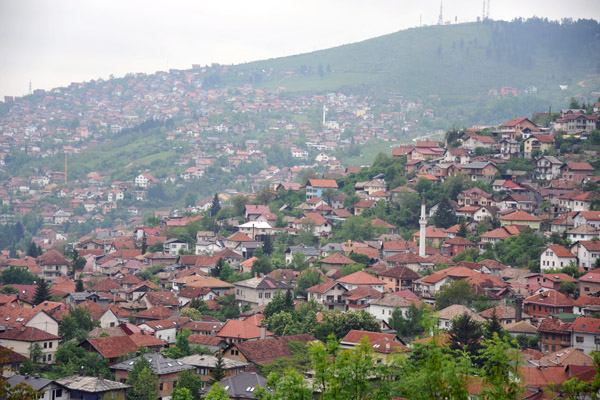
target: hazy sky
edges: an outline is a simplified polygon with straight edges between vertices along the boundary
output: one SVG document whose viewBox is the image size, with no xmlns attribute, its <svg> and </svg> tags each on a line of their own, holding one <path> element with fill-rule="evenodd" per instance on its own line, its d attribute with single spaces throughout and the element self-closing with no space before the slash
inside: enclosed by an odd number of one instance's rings
<svg viewBox="0 0 600 400">
<path fill-rule="evenodd" d="M 46 89 L 113 75 L 118 77 L 130 72 L 153 72 L 169 68 L 186 69 L 193 64 L 238 63 L 301 53 L 359 41 L 419 25 L 420 16 L 424 25 L 437 24 L 440 8 L 440 0 L 223 0 L 217 1 L 189 0 L 0 0 L 0 96 L 27 94 L 31 80 L 33 89 Z M 490 18 L 501 20 L 511 20 L 516 17 L 546 17 L 554 20 L 566 17 L 600 19 L 600 0 L 490 0 Z M 473 21 L 482 13 L 483 0 L 444 0 L 443 5 L 444 20 Z"/>
</svg>

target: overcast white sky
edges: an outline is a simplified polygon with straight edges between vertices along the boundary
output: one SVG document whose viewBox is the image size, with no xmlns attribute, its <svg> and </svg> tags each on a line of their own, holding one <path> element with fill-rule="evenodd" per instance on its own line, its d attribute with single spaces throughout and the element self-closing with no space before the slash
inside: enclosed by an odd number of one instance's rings
<svg viewBox="0 0 600 400">
<path fill-rule="evenodd" d="M 223 0 L 217 1 L 189 0 L 0 0 L 0 96 L 27 94 L 30 80 L 34 89 L 46 89 L 113 75 L 118 77 L 130 72 L 153 72 L 169 68 L 190 69 L 191 64 L 238 63 L 307 52 L 359 41 L 417 26 L 421 17 L 424 25 L 437 24 L 440 8 L 440 0 Z M 538 16 L 556 20 L 564 17 L 600 19 L 600 0 L 490 0 L 490 18 L 500 20 Z M 473 21 L 482 13 L 483 0 L 444 0 L 443 5 L 444 20 Z"/>
</svg>

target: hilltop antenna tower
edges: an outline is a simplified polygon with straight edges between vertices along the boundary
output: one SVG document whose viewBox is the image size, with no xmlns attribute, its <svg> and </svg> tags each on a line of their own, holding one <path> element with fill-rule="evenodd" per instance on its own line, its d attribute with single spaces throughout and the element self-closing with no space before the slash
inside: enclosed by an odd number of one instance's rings
<svg viewBox="0 0 600 400">
<path fill-rule="evenodd" d="M 30 79 L 29 84 L 29 94 L 32 94 L 32 83 Z"/>
<path fill-rule="evenodd" d="M 438 21 L 438 25 L 442 25 L 443 23 L 442 5 L 442 2 L 440 2 L 440 12 Z"/>
<path fill-rule="evenodd" d="M 486 16 L 486 19 L 489 19 L 489 12 L 490 4 L 491 0 L 487 0 Z"/>
<path fill-rule="evenodd" d="M 486 14 L 486 2 L 487 1 L 483 0 L 482 13 L 481 19 L 482 21 L 485 20 Z"/>
</svg>

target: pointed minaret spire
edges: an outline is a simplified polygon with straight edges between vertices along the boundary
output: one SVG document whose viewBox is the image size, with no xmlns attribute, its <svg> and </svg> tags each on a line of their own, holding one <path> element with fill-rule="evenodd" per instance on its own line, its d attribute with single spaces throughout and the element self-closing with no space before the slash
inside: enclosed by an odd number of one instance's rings
<svg viewBox="0 0 600 400">
<path fill-rule="evenodd" d="M 425 257 L 426 253 L 425 247 L 426 239 L 426 227 L 427 223 L 426 212 L 425 196 L 422 193 L 421 214 L 419 221 L 420 228 L 419 245 L 419 257 Z"/>
</svg>

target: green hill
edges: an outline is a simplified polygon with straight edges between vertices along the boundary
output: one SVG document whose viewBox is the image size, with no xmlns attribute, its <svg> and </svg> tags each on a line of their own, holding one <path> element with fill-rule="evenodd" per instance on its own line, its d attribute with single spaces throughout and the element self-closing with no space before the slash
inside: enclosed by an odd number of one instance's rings
<svg viewBox="0 0 600 400">
<path fill-rule="evenodd" d="M 565 21 L 561 23 L 538 19 L 508 22 L 498 21 L 414 28 L 357 43 L 305 54 L 273 59 L 236 66 L 255 85 L 266 88 L 284 87 L 290 92 L 325 92 L 349 89 L 366 91 L 375 96 L 388 96 L 390 92 L 402 93 L 407 98 L 436 99 L 430 103 L 437 105 L 445 119 L 461 113 L 474 122 L 493 123 L 494 115 L 489 115 L 487 108 L 508 107 L 503 114 L 520 115 L 547 109 L 549 105 L 564 107 L 566 98 L 580 95 L 584 101 L 596 101 L 597 95 L 592 92 L 600 92 L 600 25 L 594 20 Z M 523 101 L 514 100 L 503 102 L 489 95 L 490 89 L 499 91 L 503 87 L 515 88 L 521 95 L 527 88 L 536 87 L 537 93 Z M 561 90 L 558 85 L 568 85 L 568 90 Z"/>
</svg>

